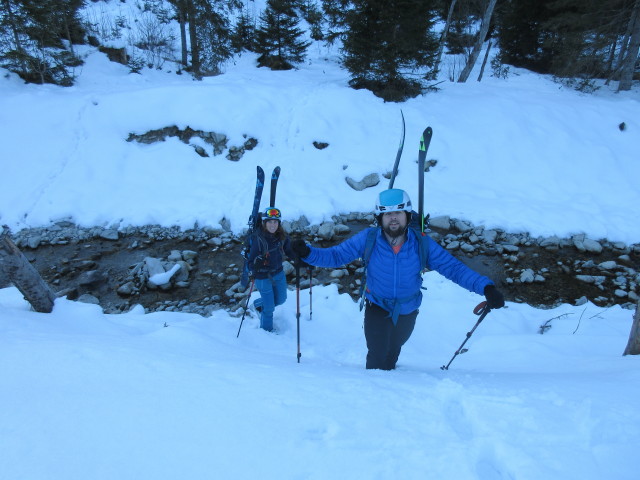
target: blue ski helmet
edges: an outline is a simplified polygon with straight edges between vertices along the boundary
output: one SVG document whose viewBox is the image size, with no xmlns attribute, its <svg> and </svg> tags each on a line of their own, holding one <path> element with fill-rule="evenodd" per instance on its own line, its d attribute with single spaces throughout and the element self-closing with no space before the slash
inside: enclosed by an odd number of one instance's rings
<svg viewBox="0 0 640 480">
<path fill-rule="evenodd" d="M 398 189 L 387 189 L 380 193 L 376 202 L 375 211 L 376 215 L 379 215 L 388 212 L 404 211 L 410 213 L 412 212 L 412 206 L 411 201 L 408 195 L 404 190 Z"/>
</svg>

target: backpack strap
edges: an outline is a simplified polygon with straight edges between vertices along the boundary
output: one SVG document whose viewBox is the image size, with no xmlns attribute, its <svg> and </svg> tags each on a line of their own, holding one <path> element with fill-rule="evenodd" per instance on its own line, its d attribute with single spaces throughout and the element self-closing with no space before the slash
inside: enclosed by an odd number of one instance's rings
<svg viewBox="0 0 640 480">
<path fill-rule="evenodd" d="M 368 231 L 366 240 L 364 253 L 362 258 L 363 262 L 363 277 L 362 275 L 360 294 L 361 299 L 359 308 L 362 310 L 364 306 L 364 299 L 365 301 L 364 291 L 366 287 L 366 277 L 369 259 L 370 259 L 372 252 L 374 246 L 377 238 L 378 227 L 370 227 Z"/>
<path fill-rule="evenodd" d="M 426 232 L 423 234 L 420 230 L 410 226 L 409 230 L 413 232 L 416 237 L 419 246 L 419 250 L 421 273 L 429 271 L 428 265 L 429 259 L 429 243 Z"/>
</svg>

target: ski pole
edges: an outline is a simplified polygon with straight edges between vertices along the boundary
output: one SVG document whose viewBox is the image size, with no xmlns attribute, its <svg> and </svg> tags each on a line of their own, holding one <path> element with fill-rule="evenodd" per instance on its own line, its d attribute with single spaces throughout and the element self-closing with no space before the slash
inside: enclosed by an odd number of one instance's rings
<svg viewBox="0 0 640 480">
<path fill-rule="evenodd" d="M 313 320 L 312 319 L 312 281 L 313 279 L 312 274 L 313 270 L 312 266 L 309 266 L 308 270 L 309 276 L 309 304 L 310 310 L 309 321 Z"/>
<path fill-rule="evenodd" d="M 300 349 L 300 259 L 298 258 L 295 264 L 296 278 L 296 294 L 297 308 L 296 312 L 297 332 L 297 362 L 300 363 L 301 354 Z"/>
<path fill-rule="evenodd" d="M 477 321 L 473 328 L 467 333 L 465 339 L 446 366 L 444 365 L 440 368 L 443 370 L 448 370 L 450 365 L 459 353 L 460 354 L 466 352 L 467 350 L 463 350 L 464 346 L 474 332 L 478 326 L 490 311 L 491 310 L 488 306 L 486 301 L 483 301 L 474 308 L 473 313 L 480 316 Z"/>
<path fill-rule="evenodd" d="M 251 295 L 253 290 L 254 284 L 254 279 L 252 276 L 249 294 L 247 298 L 247 301 L 241 321 L 237 334 L 237 338 L 239 337 L 240 331 L 245 317 L 247 312 Z"/>
</svg>

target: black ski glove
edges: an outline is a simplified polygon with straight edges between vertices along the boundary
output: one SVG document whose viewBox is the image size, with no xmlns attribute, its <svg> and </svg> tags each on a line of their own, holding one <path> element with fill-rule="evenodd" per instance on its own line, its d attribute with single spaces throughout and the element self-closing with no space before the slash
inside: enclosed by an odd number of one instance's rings
<svg viewBox="0 0 640 480">
<path fill-rule="evenodd" d="M 292 251 L 295 253 L 298 258 L 302 258 L 307 257 L 310 253 L 310 249 L 302 239 L 297 239 L 292 242 L 291 247 Z"/>
<path fill-rule="evenodd" d="M 503 294 L 492 284 L 488 285 L 484 288 L 484 293 L 487 302 L 487 306 L 491 309 L 498 309 L 504 307 L 505 303 Z"/>
</svg>

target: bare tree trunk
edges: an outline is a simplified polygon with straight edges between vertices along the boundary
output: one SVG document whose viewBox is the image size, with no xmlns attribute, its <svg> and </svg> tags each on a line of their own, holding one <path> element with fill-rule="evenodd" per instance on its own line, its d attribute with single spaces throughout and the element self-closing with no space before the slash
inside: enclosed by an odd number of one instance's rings
<svg viewBox="0 0 640 480">
<path fill-rule="evenodd" d="M 617 57 L 615 72 L 619 74 L 621 68 L 626 54 L 629 43 L 630 38 L 632 34 L 634 24 L 633 13 L 633 8 L 630 15 L 630 20 L 622 40 L 620 44 L 620 50 Z"/>
<path fill-rule="evenodd" d="M 480 82 L 483 76 L 483 74 L 488 58 L 492 43 L 493 42 L 489 41 L 484 58 L 479 75 L 477 81 Z"/>
<path fill-rule="evenodd" d="M 178 12 L 178 16 L 180 32 L 181 42 L 181 62 L 184 67 L 188 66 L 188 52 L 187 45 L 186 22 L 186 9 L 184 0 L 181 0 Z"/>
<path fill-rule="evenodd" d="M 609 85 L 610 82 L 614 73 L 614 69 L 615 51 L 617 47 L 617 38 L 614 38 L 611 46 L 610 47 L 610 53 L 607 62 L 607 66 L 608 76 L 606 82 L 605 80 L 605 85 Z"/>
<path fill-rule="evenodd" d="M 56 295 L 48 286 L 36 270 L 29 262 L 9 237 L 9 229 L 4 226 L 0 236 L 0 268 L 7 272 L 9 279 L 19 290 L 37 312 L 45 313 L 49 313 L 53 310 L 54 302 Z"/>
<path fill-rule="evenodd" d="M 459 83 L 465 83 L 467 80 L 476 62 L 481 50 L 489 28 L 491 19 L 497 0 L 488 0 L 488 4 L 484 14 L 478 37 L 466 65 L 461 74 L 458 80 Z"/>
<path fill-rule="evenodd" d="M 640 48 L 640 0 L 636 0 L 630 21 L 633 25 L 632 32 L 624 60 L 621 65 L 619 85 L 618 86 L 618 91 L 627 91 L 631 89 L 634 71 Z"/>
<path fill-rule="evenodd" d="M 69 46 L 71 53 L 75 55 L 74 47 L 73 46 L 72 39 L 69 27 L 68 19 L 67 18 L 65 14 L 64 19 L 64 26 L 67 39 L 69 43 Z"/>
<path fill-rule="evenodd" d="M 446 23 L 440 38 L 438 51 L 437 58 L 435 65 L 435 69 L 438 70 L 440 64 L 446 42 L 447 35 L 450 27 L 452 16 L 457 0 L 452 0 L 449 9 L 447 18 Z"/>
<path fill-rule="evenodd" d="M 200 54 L 197 40 L 196 21 L 196 15 L 195 8 L 193 5 L 192 0 L 186 0 L 188 5 L 187 10 L 187 18 L 189 25 L 190 42 L 191 52 L 191 58 L 192 72 L 195 78 L 199 79 L 201 77 L 200 72 Z"/>
<path fill-rule="evenodd" d="M 624 355 L 640 355 L 640 301 L 638 301 L 631 329 L 628 343 L 623 354 Z"/>
</svg>

